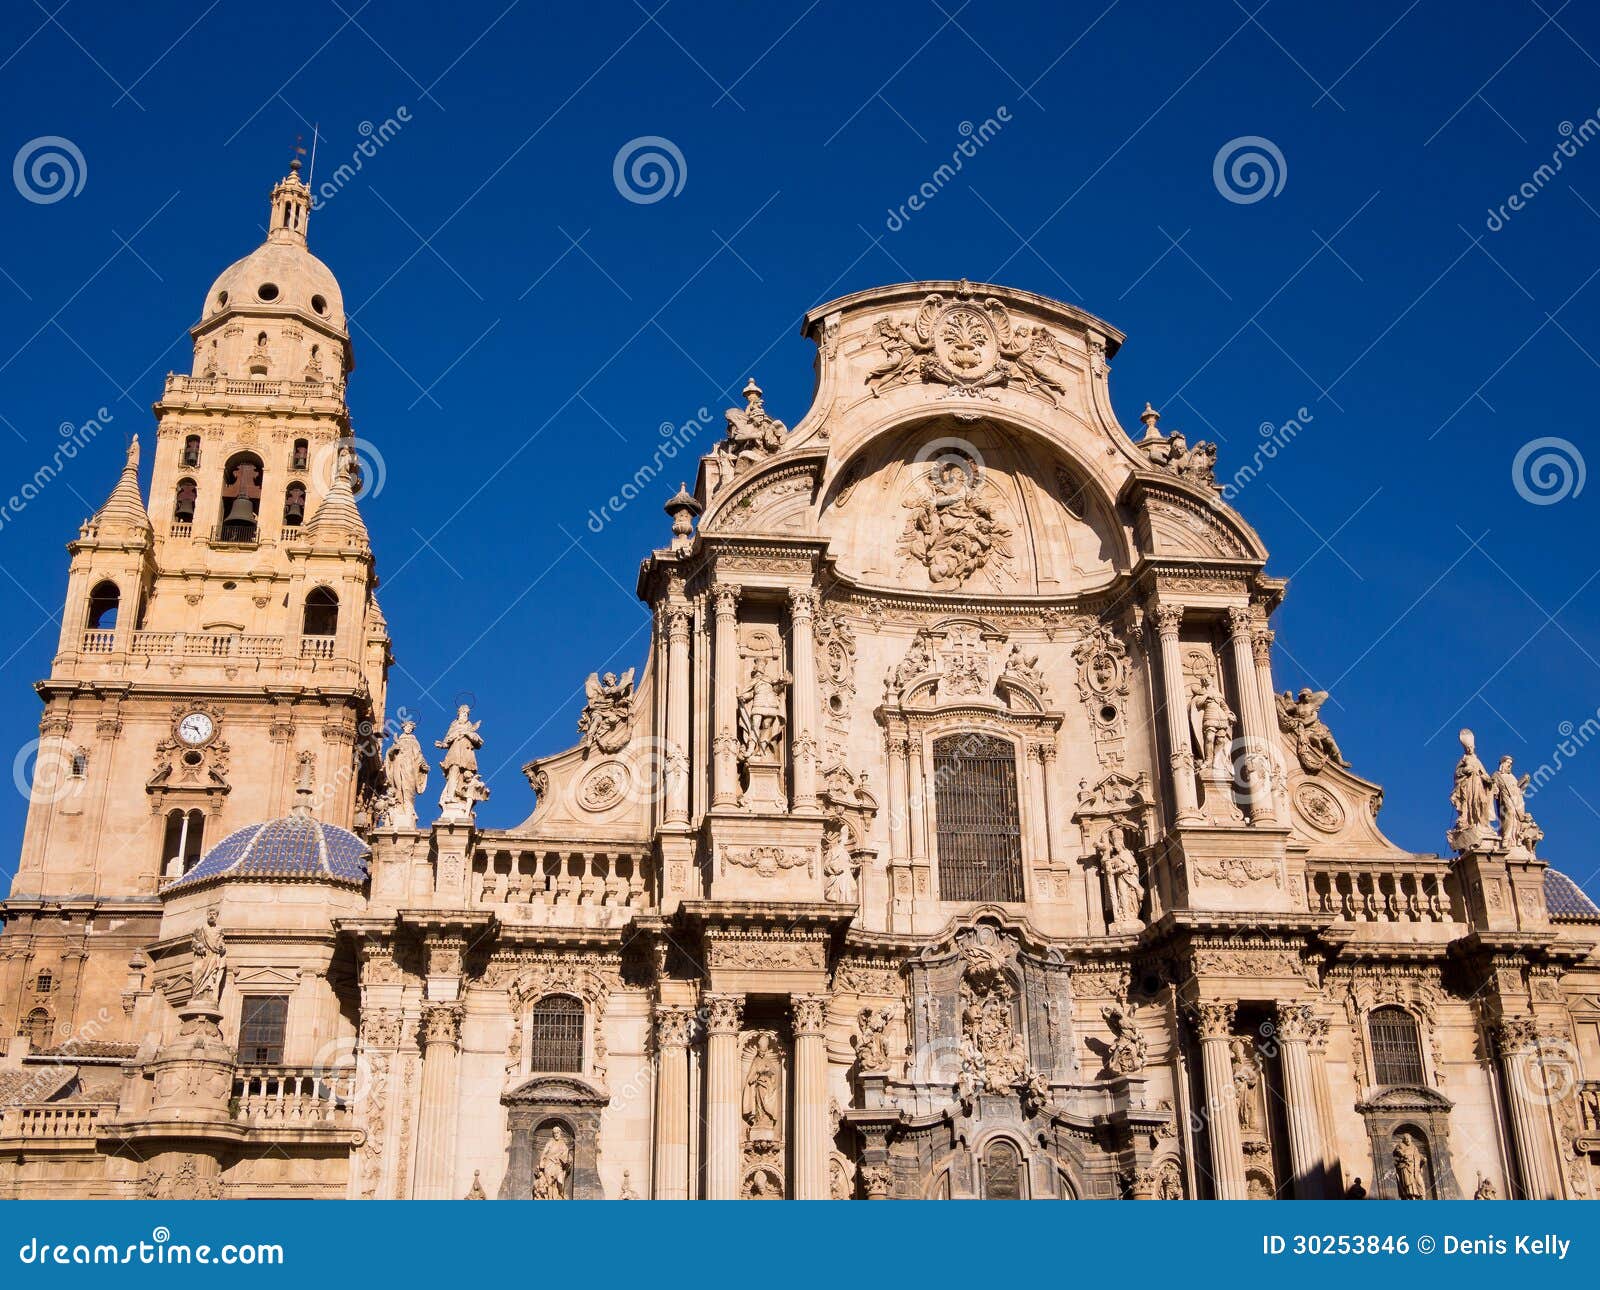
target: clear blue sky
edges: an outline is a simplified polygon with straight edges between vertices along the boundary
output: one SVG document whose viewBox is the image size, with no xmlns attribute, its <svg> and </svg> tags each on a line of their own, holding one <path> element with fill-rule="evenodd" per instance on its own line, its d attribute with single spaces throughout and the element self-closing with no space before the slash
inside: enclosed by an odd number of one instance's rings
<svg viewBox="0 0 1600 1290">
<path fill-rule="evenodd" d="M 1552 435 L 1592 458 L 1600 315 L 1600 137 L 1582 146 L 1600 108 L 1600 12 L 1579 3 L 1278 3 L 892 4 L 509 3 L 105 4 L 8 4 L 0 18 L 1 161 L 41 135 L 72 140 L 87 167 L 81 192 L 42 204 L 0 183 L 0 495 L 51 456 L 60 426 L 109 408 L 115 419 L 90 451 L 0 531 L 0 754 L 33 738 L 66 575 L 64 545 L 114 482 L 128 432 L 149 434 L 163 373 L 189 365 L 186 333 L 215 274 L 260 241 L 268 189 L 313 121 L 320 123 L 319 183 L 356 152 L 365 123 L 410 118 L 311 219 L 311 245 L 342 280 L 359 365 L 349 388 L 357 432 L 384 456 L 383 489 L 365 502 L 398 660 L 390 692 L 435 738 L 463 691 L 483 718 L 493 826 L 520 821 L 532 801 L 517 766 L 570 744 L 588 671 L 642 664 L 648 621 L 632 590 L 637 560 L 669 535 L 660 504 L 691 465 L 594 535 L 585 522 L 655 449 L 662 424 L 725 408 L 754 373 L 775 416 L 798 422 L 811 392 L 811 350 L 796 328 L 809 305 L 877 283 L 965 275 L 1059 296 L 1106 318 L 1129 334 L 1110 385 L 1124 425 L 1152 400 L 1172 425 L 1220 443 L 1220 475 L 1249 459 L 1261 425 L 1311 412 L 1308 428 L 1237 499 L 1293 586 L 1278 619 L 1278 684 L 1332 689 L 1327 717 L 1359 772 L 1387 786 L 1383 825 L 1402 846 L 1442 850 L 1458 726 L 1531 769 L 1600 706 L 1595 521 L 1600 482 L 1546 506 L 1523 500 L 1512 475 L 1522 445 Z M 1532 801 L 1551 858 L 1596 889 L 1600 739 Z M 624 200 L 612 176 L 619 148 L 642 135 L 669 139 L 685 160 L 682 190 L 650 203 Z M 1283 158 L 1282 188 L 1254 202 L 1227 201 L 1213 178 L 1219 148 L 1246 135 L 1269 140 Z M 989 118 L 1001 126 L 919 212 L 890 217 Z M 14 862 L 26 802 L 0 792 L 0 869 Z M 1561 171 L 1534 178 L 1566 137 Z M 1526 183 L 1532 196 L 1490 219 Z"/>
</svg>

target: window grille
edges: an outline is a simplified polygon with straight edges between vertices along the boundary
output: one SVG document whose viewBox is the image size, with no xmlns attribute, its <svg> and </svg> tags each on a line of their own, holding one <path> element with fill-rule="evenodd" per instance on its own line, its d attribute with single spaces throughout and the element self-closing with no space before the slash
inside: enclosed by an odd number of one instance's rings
<svg viewBox="0 0 1600 1290">
<path fill-rule="evenodd" d="M 935 797 L 940 898 L 947 901 L 1022 902 L 1023 891 L 1015 747 L 1005 739 L 971 733 L 942 737 L 934 741 Z"/>
<path fill-rule="evenodd" d="M 581 1072 L 583 1067 L 584 1010 L 582 1001 L 570 996 L 558 995 L 545 998 L 535 1004 L 530 1015 L 532 1057 L 531 1068 L 534 1073 Z"/>
<path fill-rule="evenodd" d="M 283 1063 L 288 1003 L 287 995 L 251 995 L 244 998 L 242 1003 L 239 1055 L 242 1064 L 275 1065 Z"/>
<path fill-rule="evenodd" d="M 1420 1086 L 1426 1083 L 1417 1024 L 1410 1012 L 1396 1006 L 1386 1006 L 1375 1009 L 1370 1015 L 1369 1022 L 1375 1079 L 1379 1085 L 1401 1085 Z"/>
</svg>

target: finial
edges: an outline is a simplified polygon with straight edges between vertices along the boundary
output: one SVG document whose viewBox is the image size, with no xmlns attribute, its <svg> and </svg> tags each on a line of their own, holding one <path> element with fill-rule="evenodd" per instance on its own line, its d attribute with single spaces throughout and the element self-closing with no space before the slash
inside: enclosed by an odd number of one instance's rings
<svg viewBox="0 0 1600 1290">
<path fill-rule="evenodd" d="M 140 459 L 140 452 L 138 434 L 130 436 L 130 441 L 126 452 L 125 469 L 137 469 Z"/>
<path fill-rule="evenodd" d="M 1156 439 L 1161 437 L 1157 424 L 1161 414 L 1154 409 L 1151 403 L 1147 401 L 1144 409 L 1140 416 L 1141 421 L 1145 427 L 1145 440 Z"/>
<path fill-rule="evenodd" d="M 761 399 L 763 392 L 761 388 L 757 384 L 753 377 L 747 378 L 747 384 L 742 391 L 748 402 L 752 403 L 757 402 Z"/>
</svg>

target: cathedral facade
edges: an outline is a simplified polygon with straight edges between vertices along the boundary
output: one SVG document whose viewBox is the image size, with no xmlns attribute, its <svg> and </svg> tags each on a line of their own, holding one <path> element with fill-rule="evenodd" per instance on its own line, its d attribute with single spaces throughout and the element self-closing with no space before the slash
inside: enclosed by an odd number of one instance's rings
<svg viewBox="0 0 1600 1290">
<path fill-rule="evenodd" d="M 105 504 L 72 541 L 59 645 L 46 680 L 30 811 L 0 949 L 0 1197 L 616 1198 L 1588 1198 L 1600 1182 L 1600 910 L 1537 853 L 1542 837 L 1510 759 L 1483 761 L 1464 730 L 1444 855 L 1402 851 L 1378 827 L 1382 788 L 1356 774 L 1319 711 L 1327 695 L 1298 684 L 1272 646 L 1283 590 L 1257 534 L 1226 500 L 1215 447 L 1164 428 L 1148 404 L 1138 432 L 1119 425 L 1108 392 L 1120 332 L 1080 309 L 1008 287 L 939 280 L 863 291 L 810 311 L 802 328 L 817 350 L 814 404 L 792 429 L 769 413 L 753 380 L 641 565 L 637 592 L 655 616 L 648 654 L 624 675 L 591 675 L 576 744 L 528 763 L 528 817 L 509 830 L 479 827 L 480 758 L 502 732 L 466 707 L 434 732 L 386 715 L 390 653 L 344 399 L 353 358 L 337 280 L 306 248 L 310 195 L 295 169 L 273 189 L 268 240 L 216 280 L 194 328 L 193 373 L 166 377 L 146 491 L 136 442 Z"/>
</svg>

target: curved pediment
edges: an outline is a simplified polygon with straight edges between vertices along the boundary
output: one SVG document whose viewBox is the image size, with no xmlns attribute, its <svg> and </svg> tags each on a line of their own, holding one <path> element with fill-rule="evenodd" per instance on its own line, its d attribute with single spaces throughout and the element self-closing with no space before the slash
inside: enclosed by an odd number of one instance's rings
<svg viewBox="0 0 1600 1290">
<path fill-rule="evenodd" d="M 569 1075 L 538 1075 L 502 1094 L 501 1101 L 504 1105 L 537 1104 L 544 1107 L 565 1105 L 574 1108 L 603 1108 L 609 1104 L 610 1095 L 584 1080 Z"/>
</svg>

